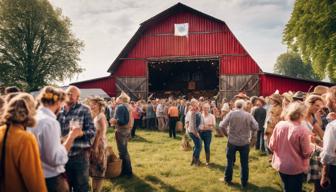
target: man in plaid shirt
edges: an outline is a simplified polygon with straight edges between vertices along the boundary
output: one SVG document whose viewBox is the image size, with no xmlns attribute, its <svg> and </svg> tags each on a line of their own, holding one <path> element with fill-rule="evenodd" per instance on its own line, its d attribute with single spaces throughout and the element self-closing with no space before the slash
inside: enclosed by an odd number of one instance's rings
<svg viewBox="0 0 336 192">
<path fill-rule="evenodd" d="M 90 153 L 91 141 L 94 137 L 96 133 L 91 114 L 90 109 L 86 106 L 78 102 L 80 94 L 80 90 L 74 86 L 70 86 L 66 91 L 67 96 L 67 100 L 66 104 L 60 112 L 57 118 L 60 123 L 61 127 L 62 137 L 66 137 L 70 130 L 70 121 L 76 121 L 82 128 L 82 136 L 76 139 L 75 140 L 68 154 L 69 156 L 69 160 L 65 167 L 67 175 L 70 181 L 70 187 L 75 191 L 89 191 L 89 161 Z"/>
</svg>

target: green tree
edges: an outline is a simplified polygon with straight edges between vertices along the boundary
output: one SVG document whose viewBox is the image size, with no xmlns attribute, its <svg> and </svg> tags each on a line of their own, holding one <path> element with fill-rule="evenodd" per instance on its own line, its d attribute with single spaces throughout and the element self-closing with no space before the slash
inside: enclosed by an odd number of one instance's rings
<svg viewBox="0 0 336 192">
<path fill-rule="evenodd" d="M 278 57 L 275 65 L 274 66 L 274 72 L 279 74 L 293 77 L 306 79 L 313 80 L 321 80 L 320 76 L 315 73 L 314 72 L 310 63 L 305 64 L 302 60 L 299 54 L 295 53 L 284 53 L 279 56 Z"/>
<path fill-rule="evenodd" d="M 313 70 L 323 78 L 327 75 L 334 82 L 336 82 L 336 0 L 321 0 L 317 1 L 311 0 L 296 0 L 291 17 L 284 30 L 283 37 L 283 41 L 294 51 L 299 52 L 305 62 L 311 60 L 312 64 Z"/>
<path fill-rule="evenodd" d="M 62 14 L 60 9 L 54 9 L 48 0 L 0 0 L 0 80 L 6 85 L 16 85 L 28 91 L 36 90 L 50 83 L 63 80 L 83 71 L 79 64 L 79 54 L 84 45 L 83 42 L 76 38 L 70 30 L 71 24 L 70 20 Z"/>
</svg>

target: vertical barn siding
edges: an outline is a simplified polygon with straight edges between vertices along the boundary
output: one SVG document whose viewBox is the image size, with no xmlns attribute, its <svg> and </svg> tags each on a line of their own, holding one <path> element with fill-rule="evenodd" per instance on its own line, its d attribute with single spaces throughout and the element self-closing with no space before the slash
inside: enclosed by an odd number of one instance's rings
<svg viewBox="0 0 336 192">
<path fill-rule="evenodd" d="M 71 85 L 74 85 L 80 88 L 99 88 L 103 90 L 110 96 L 115 96 L 116 92 L 115 79 L 113 76 L 110 76 L 106 78 L 96 79 L 98 80 L 93 80 L 85 82 L 74 83 Z"/>
<path fill-rule="evenodd" d="M 121 64 L 118 68 L 114 75 L 119 77 L 134 76 L 146 76 L 146 73 L 147 69 L 146 62 L 143 60 L 123 60 Z"/>
<path fill-rule="evenodd" d="M 311 82 L 302 80 L 292 79 L 287 78 L 283 77 L 275 76 L 267 74 L 262 74 L 264 75 L 260 75 L 260 95 L 266 96 L 270 95 L 276 91 L 277 89 L 281 93 L 289 91 L 300 91 L 307 92 L 311 87 L 311 86 L 315 87 L 315 86 L 323 84 L 322 82 Z"/>
<path fill-rule="evenodd" d="M 132 60 L 122 61 L 115 74 L 117 76 L 145 76 L 147 71 L 145 59 L 153 57 L 159 57 L 180 56 L 184 57 L 211 56 L 223 56 L 221 64 L 221 74 L 242 74 L 246 73 L 251 74 L 259 73 L 261 71 L 259 67 L 247 53 L 226 25 L 193 13 L 185 12 L 180 12 L 165 19 L 145 31 L 128 54 L 127 58 L 132 58 L 143 59 L 141 60 Z M 189 37 L 180 37 L 174 36 L 174 23 L 189 23 Z"/>
<path fill-rule="evenodd" d="M 247 55 L 245 56 L 223 56 L 221 59 L 221 64 L 220 73 L 223 74 L 258 74 L 260 71 L 260 69 L 253 59 L 249 56 Z"/>
</svg>

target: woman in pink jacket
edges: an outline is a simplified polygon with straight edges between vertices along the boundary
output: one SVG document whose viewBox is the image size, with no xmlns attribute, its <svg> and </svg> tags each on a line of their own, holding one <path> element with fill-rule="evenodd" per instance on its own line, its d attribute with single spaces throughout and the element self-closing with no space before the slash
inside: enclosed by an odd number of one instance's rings
<svg viewBox="0 0 336 192">
<path fill-rule="evenodd" d="M 272 167 L 278 171 L 280 175 L 282 181 L 284 185 L 284 192 L 298 192 L 302 191 L 302 185 L 304 176 L 304 172 L 308 171 L 309 161 L 310 155 L 312 154 L 314 147 L 310 141 L 310 135 L 309 131 L 302 123 L 306 109 L 304 105 L 300 103 L 293 103 L 289 105 L 287 112 L 288 121 L 281 121 L 276 125 L 270 140 L 269 144 L 269 148 L 273 153 L 272 163 Z"/>
</svg>

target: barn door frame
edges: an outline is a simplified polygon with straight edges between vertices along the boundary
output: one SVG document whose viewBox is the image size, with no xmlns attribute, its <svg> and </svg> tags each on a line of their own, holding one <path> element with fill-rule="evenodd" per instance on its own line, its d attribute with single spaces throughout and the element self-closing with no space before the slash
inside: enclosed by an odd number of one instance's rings
<svg viewBox="0 0 336 192">
<path fill-rule="evenodd" d="M 236 94 L 243 90 L 247 93 L 248 96 L 255 96 L 253 95 L 259 96 L 260 80 L 259 75 L 255 74 L 251 74 L 247 75 L 220 75 L 219 90 L 222 99 L 224 97 L 228 99 L 232 99 Z"/>
<path fill-rule="evenodd" d="M 148 89 L 148 85 L 144 85 L 144 84 L 148 84 L 148 81 L 146 77 L 116 77 L 116 86 L 119 92 L 123 91 L 128 94 L 131 98 L 133 100 L 139 100 L 140 98 L 145 99 L 147 99 Z"/>
</svg>

